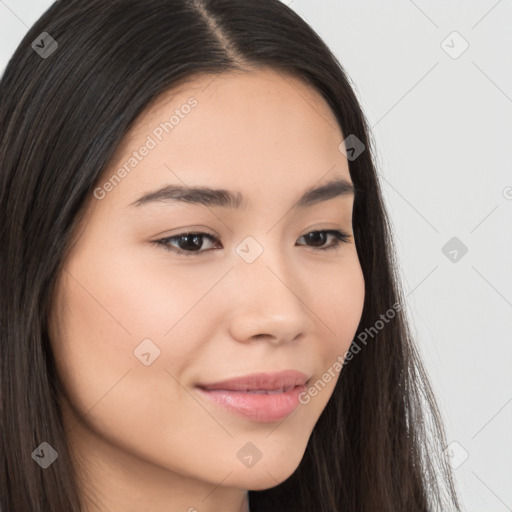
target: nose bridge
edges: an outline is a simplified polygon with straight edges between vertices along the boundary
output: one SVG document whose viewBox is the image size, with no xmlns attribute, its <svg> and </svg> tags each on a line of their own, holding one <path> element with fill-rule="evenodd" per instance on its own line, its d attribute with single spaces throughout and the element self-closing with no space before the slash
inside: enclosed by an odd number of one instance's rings
<svg viewBox="0 0 512 512">
<path fill-rule="evenodd" d="M 258 238 L 249 235 L 234 249 L 237 254 L 233 276 L 239 288 L 233 310 L 232 335 L 240 340 L 258 336 L 266 335 L 279 342 L 290 341 L 305 330 L 308 317 L 307 299 L 300 297 L 301 289 L 299 279 L 282 248 L 278 240 L 269 236 Z"/>
<path fill-rule="evenodd" d="M 272 293 L 281 298 L 292 293 L 288 286 L 296 279 L 292 264 L 283 250 L 283 245 L 278 238 L 267 234 L 263 235 L 259 234 L 255 236 L 249 235 L 234 249 L 238 257 L 235 266 L 240 278 L 244 280 L 249 288 L 255 287 L 262 290 L 267 289 L 268 295 Z"/>
</svg>

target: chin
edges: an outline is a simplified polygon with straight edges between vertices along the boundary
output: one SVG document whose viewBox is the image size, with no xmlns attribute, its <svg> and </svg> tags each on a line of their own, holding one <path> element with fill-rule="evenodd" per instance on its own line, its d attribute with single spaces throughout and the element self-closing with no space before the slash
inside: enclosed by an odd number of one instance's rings
<svg viewBox="0 0 512 512">
<path fill-rule="evenodd" d="M 232 474 L 230 480 L 230 484 L 236 487 L 256 491 L 269 489 L 275 487 L 288 479 L 295 471 L 300 463 L 294 464 L 287 463 L 283 465 L 283 460 L 277 461 L 275 465 L 268 461 L 264 464 L 263 459 L 253 467 L 246 470 L 240 469 L 236 475 Z"/>
</svg>

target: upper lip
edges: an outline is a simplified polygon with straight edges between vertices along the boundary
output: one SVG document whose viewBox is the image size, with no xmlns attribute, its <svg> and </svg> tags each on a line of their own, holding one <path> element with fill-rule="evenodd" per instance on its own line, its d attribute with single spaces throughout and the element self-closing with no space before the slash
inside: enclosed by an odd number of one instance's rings
<svg viewBox="0 0 512 512">
<path fill-rule="evenodd" d="M 238 391 L 261 390 L 274 390 L 283 389 L 287 391 L 295 387 L 304 385 L 309 379 L 305 373 L 295 370 L 286 370 L 274 373 L 257 373 L 213 383 L 199 384 L 198 387 L 207 390 L 221 390 Z"/>
</svg>

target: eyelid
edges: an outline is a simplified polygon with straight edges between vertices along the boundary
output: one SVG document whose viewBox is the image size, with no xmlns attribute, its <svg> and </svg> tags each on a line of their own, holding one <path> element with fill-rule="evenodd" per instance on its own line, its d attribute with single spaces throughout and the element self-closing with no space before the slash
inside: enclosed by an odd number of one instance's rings
<svg viewBox="0 0 512 512">
<path fill-rule="evenodd" d="M 175 254 L 187 256 L 198 256 L 212 251 L 212 249 L 193 251 L 185 251 L 175 247 L 171 246 L 169 242 L 184 236 L 190 236 L 194 235 L 211 240 L 213 242 L 219 242 L 219 238 L 215 235 L 205 232 L 190 229 L 190 230 L 160 239 L 153 242 L 167 251 Z M 324 233 L 328 236 L 335 236 L 334 244 L 318 247 L 312 246 L 308 246 L 305 244 L 300 244 L 298 245 L 308 247 L 315 252 L 333 250 L 339 248 L 340 245 L 349 243 L 353 240 L 353 236 L 348 232 L 342 229 L 337 229 L 330 228 L 326 229 L 316 229 L 310 230 L 299 236 L 299 239 L 309 234 L 316 233 Z"/>
</svg>

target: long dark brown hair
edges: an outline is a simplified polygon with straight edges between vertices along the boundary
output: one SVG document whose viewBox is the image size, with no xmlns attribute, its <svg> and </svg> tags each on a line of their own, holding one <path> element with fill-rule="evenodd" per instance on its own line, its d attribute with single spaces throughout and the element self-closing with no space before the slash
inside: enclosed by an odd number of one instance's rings
<svg viewBox="0 0 512 512">
<path fill-rule="evenodd" d="M 366 120 L 342 66 L 317 34 L 292 10 L 276 0 L 57 0 L 27 33 L 10 60 L 0 83 L 0 510 L 4 512 L 80 512 L 81 490 L 69 453 L 57 396 L 61 388 L 49 343 L 47 323 L 54 286 L 75 231 L 94 186 L 117 147 L 137 118 L 160 94 L 195 77 L 270 67 L 286 76 L 298 77 L 320 92 L 336 116 L 345 137 L 355 135 L 366 149 L 349 163 L 350 176 L 357 190 L 353 213 L 354 238 L 365 280 L 365 304 L 356 337 L 375 324 L 395 303 L 403 306 L 344 367 L 332 396 L 315 427 L 300 465 L 287 480 L 271 489 L 249 492 L 251 512 L 272 512 L 425 512 L 435 510 L 460 510 L 450 470 L 442 454 L 445 442 L 441 419 L 431 389 L 408 329 L 405 304 L 398 278 L 392 235 L 374 164 L 375 146 Z M 58 461 L 43 471 L 30 454 L 45 440 L 59 453 Z M 45 58 L 31 46 L 46 31 L 59 45 Z"/>
</svg>

